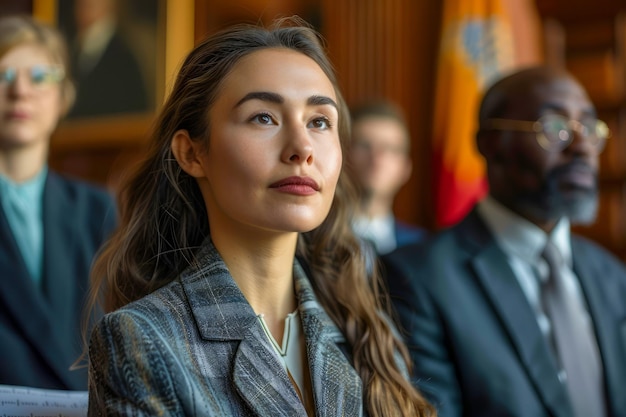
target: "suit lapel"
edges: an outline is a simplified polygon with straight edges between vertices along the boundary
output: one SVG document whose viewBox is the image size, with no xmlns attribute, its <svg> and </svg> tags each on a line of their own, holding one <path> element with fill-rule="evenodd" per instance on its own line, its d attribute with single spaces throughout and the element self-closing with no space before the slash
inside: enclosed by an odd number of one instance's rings
<svg viewBox="0 0 626 417">
<path fill-rule="evenodd" d="M 63 348 L 64 344 L 69 344 L 68 338 L 73 339 L 79 336 L 74 334 L 70 335 L 59 330 L 58 322 L 63 323 L 73 318 L 74 313 L 64 314 L 54 309 L 50 300 L 44 296 L 44 292 L 34 284 L 27 271 L 22 257 L 10 231 L 8 223 L 3 212 L 0 220 L 2 233 L 0 245 L 1 259 L 3 273 L 0 282 L 1 289 L 0 295 L 5 297 L 4 302 L 14 319 L 22 330 L 25 338 L 31 345 L 39 353 L 61 381 L 69 388 L 84 386 L 85 375 L 78 372 L 70 374 L 69 367 L 76 358 L 69 357 Z M 71 307 L 73 290 L 59 281 L 57 290 L 60 294 L 56 304 Z M 48 231 L 44 229 L 44 263 L 49 256 L 46 252 L 52 246 L 61 247 L 58 241 L 54 246 L 47 242 L 46 235 Z M 64 210 L 59 218 L 70 217 L 72 211 Z M 54 194 L 50 199 L 56 201 L 63 199 L 62 195 Z M 44 195 L 49 194 L 47 181 Z M 48 210 L 47 201 L 44 205 L 44 213 Z M 57 262 L 67 262 L 66 258 L 57 260 Z M 43 223 L 50 222 L 45 216 Z M 43 273 L 45 283 L 47 273 Z M 13 259 L 4 258 L 10 255 Z"/>
<path fill-rule="evenodd" d="M 200 269 L 183 273 L 181 281 L 202 339 L 218 342 L 239 342 L 233 357 L 232 377 L 238 393 L 249 407 L 258 415 L 277 415 L 306 416 L 306 412 L 283 366 L 279 361 L 253 310 L 230 275 L 226 266 L 212 244 L 208 242 L 198 256 Z"/>
<path fill-rule="evenodd" d="M 295 285 L 299 303 L 299 310 L 303 328 L 312 384 L 316 413 L 317 417 L 328 416 L 361 416 L 363 400 L 361 379 L 338 344 L 346 344 L 345 338 L 317 301 L 310 284 L 300 265 L 296 262 L 294 269 Z"/>
<path fill-rule="evenodd" d="M 488 230 L 475 212 L 459 228 L 461 238 L 473 254 L 471 264 L 476 274 L 504 327 L 520 359 L 542 400 L 555 416 L 569 416 L 573 414 L 565 389 L 558 379 L 555 360 L 538 326 L 536 317 L 506 259 L 506 255 L 497 245 Z"/>
<path fill-rule="evenodd" d="M 0 276 L 2 280 L 0 284 L 5 283 L 10 283 L 12 284 L 18 280 L 32 280 L 29 275 L 24 259 L 14 237 L 2 206 L 0 204 Z"/>
<path fill-rule="evenodd" d="M 254 412 L 261 416 L 285 415 L 294 416 L 306 416 L 306 411 L 284 368 L 280 363 L 259 324 L 255 321 L 241 342 L 234 357 L 233 378 L 235 385 L 240 395 Z"/>
<path fill-rule="evenodd" d="M 204 340 L 223 341 L 240 341 L 234 356 L 233 381 L 240 395 L 252 410 L 259 415 L 281 415 L 306 416 L 305 409 L 283 366 L 279 361 L 253 310 L 230 275 L 226 266 L 212 244 L 208 242 L 198 256 L 200 268 L 182 274 L 181 281 L 201 336 Z M 294 265 L 295 286 L 304 335 L 317 417 L 345 415 L 362 416 L 362 391 L 360 378 L 338 345 L 346 342 L 340 332 L 317 302 L 310 284 L 297 260 Z"/>
<path fill-rule="evenodd" d="M 58 317 L 69 317 L 74 314 L 74 303 L 68 300 L 74 300 L 79 289 L 83 292 L 86 288 L 77 288 L 88 281 L 88 277 L 76 277 L 72 265 L 80 260 L 73 260 L 73 255 L 79 252 L 79 248 L 75 248 L 80 244 L 74 239 L 81 234 L 76 231 L 75 217 L 82 214 L 76 212 L 77 208 L 72 199 L 65 191 L 58 177 L 53 173 L 49 173 L 43 197 L 44 205 L 44 263 L 43 290 L 53 312 Z M 73 337 L 69 334 L 63 334 L 61 338 Z M 55 277 L 54 283 L 48 278 Z"/>
<path fill-rule="evenodd" d="M 0 270 L 2 271 L 0 281 L 0 297 L 3 298 L 3 303 L 12 314 L 14 319 L 28 336 L 33 336 L 31 340 L 35 345 L 41 343 L 39 330 L 43 329 L 47 323 L 40 323 L 39 319 L 48 316 L 47 302 L 42 296 L 40 290 L 34 283 L 28 272 L 21 253 L 18 247 L 4 213 L 0 207 Z M 33 333 L 29 330 L 36 329 Z"/>
<path fill-rule="evenodd" d="M 618 321 L 624 318 L 623 300 L 617 300 L 611 297 L 611 290 L 620 294 L 618 285 L 614 287 L 611 285 L 624 277 L 613 279 L 615 271 L 598 262 L 598 256 L 592 256 L 578 240 L 572 238 L 572 246 L 574 269 L 580 281 L 594 325 L 596 335 L 603 363 L 604 377 L 610 405 L 613 409 L 612 415 L 626 415 L 626 397 L 623 393 L 626 382 L 624 375 L 624 369 L 626 369 L 626 352 L 621 345 L 619 328 L 625 324 Z"/>
<path fill-rule="evenodd" d="M 77 300 L 87 291 L 85 287 L 89 281 L 89 276 L 77 276 L 77 269 L 73 268 L 78 262 L 85 261 L 81 256 L 76 256 L 80 251 L 76 237 L 83 235 L 77 229 L 76 216 L 84 215 L 62 185 L 61 179 L 53 173 L 49 171 L 43 196 L 44 206 L 44 269 L 42 293 L 46 299 L 49 312 L 46 316 L 51 322 L 49 326 L 55 330 L 46 340 L 44 348 L 53 362 L 53 366 L 57 366 L 59 375 L 64 379 L 68 387 L 84 387 L 86 379 L 86 368 L 70 372 L 69 367 L 78 359 L 81 343 L 80 334 L 76 333 L 82 322 L 81 309 L 83 300 Z"/>
</svg>

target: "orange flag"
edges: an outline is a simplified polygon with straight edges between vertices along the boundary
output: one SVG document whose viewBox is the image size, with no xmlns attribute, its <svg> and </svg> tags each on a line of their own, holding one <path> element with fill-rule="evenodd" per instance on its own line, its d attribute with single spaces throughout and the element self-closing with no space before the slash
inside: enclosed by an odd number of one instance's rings
<svg viewBox="0 0 626 417">
<path fill-rule="evenodd" d="M 444 0 L 441 43 L 438 61 L 435 107 L 434 142 L 434 187 L 436 207 L 436 220 L 439 227 L 450 226 L 463 218 L 477 201 L 485 195 L 487 188 L 484 163 L 475 145 L 479 102 L 484 90 L 499 75 L 513 66 L 513 37 L 509 20 L 501 0 Z"/>
</svg>

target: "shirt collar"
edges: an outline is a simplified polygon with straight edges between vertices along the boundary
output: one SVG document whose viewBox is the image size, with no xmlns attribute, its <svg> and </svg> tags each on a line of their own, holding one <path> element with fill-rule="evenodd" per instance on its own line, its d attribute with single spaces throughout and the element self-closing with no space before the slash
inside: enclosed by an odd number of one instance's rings
<svg viewBox="0 0 626 417">
<path fill-rule="evenodd" d="M 549 235 L 532 223 L 513 212 L 498 202 L 492 196 L 488 196 L 476 205 L 478 211 L 500 246 L 507 254 L 519 257 L 529 262 L 535 262 L 539 257 L 549 238 L 557 246 L 567 264 L 571 266 L 572 262 L 570 239 L 570 224 L 567 217 L 562 217 Z"/>
<path fill-rule="evenodd" d="M 4 196 L 10 198 L 19 198 L 30 203 L 34 203 L 40 200 L 42 196 L 46 178 L 47 178 L 48 169 L 45 165 L 42 170 L 32 178 L 26 181 L 18 183 L 7 177 L 0 174 L 0 188 Z"/>
<path fill-rule="evenodd" d="M 353 218 L 353 225 L 356 229 L 360 231 L 367 232 L 374 230 L 378 231 L 382 231 L 393 230 L 395 224 L 394 217 L 391 213 L 387 215 L 373 218 L 365 217 L 366 216 L 358 217 Z"/>
</svg>

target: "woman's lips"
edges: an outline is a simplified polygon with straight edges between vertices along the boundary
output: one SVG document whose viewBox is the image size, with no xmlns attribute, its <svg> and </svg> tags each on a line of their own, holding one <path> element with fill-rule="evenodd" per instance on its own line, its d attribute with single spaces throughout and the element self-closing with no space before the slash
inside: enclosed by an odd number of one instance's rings
<svg viewBox="0 0 626 417">
<path fill-rule="evenodd" d="M 309 195 L 314 194 L 319 191 L 319 185 L 312 179 L 308 177 L 292 176 L 280 180 L 270 185 L 270 188 L 286 193 L 298 195 Z"/>
</svg>

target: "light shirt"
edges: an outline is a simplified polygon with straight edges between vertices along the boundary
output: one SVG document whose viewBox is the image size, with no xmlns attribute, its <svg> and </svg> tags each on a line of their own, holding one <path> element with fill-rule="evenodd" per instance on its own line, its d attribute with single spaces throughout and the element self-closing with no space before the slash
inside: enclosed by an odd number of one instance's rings
<svg viewBox="0 0 626 417">
<path fill-rule="evenodd" d="M 540 293 L 540 284 L 549 278 L 549 268 L 541 254 L 549 238 L 559 250 L 565 262 L 565 266 L 561 272 L 567 293 L 583 306 L 585 313 L 585 318 L 589 326 L 593 327 L 579 281 L 572 268 L 572 253 L 570 241 L 570 227 L 569 220 L 563 216 L 549 235 L 535 225 L 506 208 L 490 196 L 478 203 L 477 210 L 496 240 L 499 246 L 507 256 L 507 260 L 517 279 L 536 316 L 540 328 L 545 337 L 550 337 L 551 329 L 550 323 L 541 306 Z"/>
<path fill-rule="evenodd" d="M 395 230 L 395 221 L 393 215 L 388 215 L 381 217 L 374 218 L 360 217 L 354 218 L 352 222 L 353 229 L 356 235 L 363 239 L 371 242 L 374 246 L 378 254 L 386 254 L 394 250 L 397 246 Z"/>
<path fill-rule="evenodd" d="M 280 361 L 289 375 L 298 387 L 301 399 L 304 401 L 305 387 L 304 383 L 303 354 L 303 335 L 301 323 L 297 310 L 286 316 L 282 343 L 282 347 L 278 344 L 272 335 L 263 317 L 263 313 L 257 316 L 270 342 L 278 356 Z"/>
<path fill-rule="evenodd" d="M 43 271 L 43 195 L 45 182 L 47 175 L 47 167 L 44 167 L 34 178 L 19 184 L 4 176 L 0 175 L 0 191 L 2 208 L 31 277 L 38 286 L 41 282 Z"/>
</svg>

